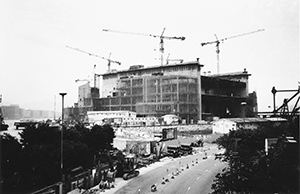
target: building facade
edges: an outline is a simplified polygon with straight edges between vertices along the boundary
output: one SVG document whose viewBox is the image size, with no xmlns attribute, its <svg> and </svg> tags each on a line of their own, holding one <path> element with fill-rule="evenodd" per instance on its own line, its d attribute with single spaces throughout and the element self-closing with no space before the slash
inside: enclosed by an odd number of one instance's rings
<svg viewBox="0 0 300 194">
<path fill-rule="evenodd" d="M 139 117 L 160 117 L 167 114 L 174 114 L 185 120 L 188 124 L 209 118 L 214 116 L 223 117 L 239 117 L 242 113 L 242 102 L 246 102 L 249 96 L 248 85 L 248 79 L 250 75 L 246 70 L 234 73 L 208 76 L 202 76 L 201 71 L 202 65 L 197 61 L 193 62 L 183 63 L 161 66 L 154 66 L 150 67 L 138 66 L 133 66 L 127 70 L 108 73 L 103 74 L 102 93 L 99 106 L 96 110 L 105 111 L 113 111 L 126 110 L 136 112 Z"/>
<path fill-rule="evenodd" d="M 108 111 L 125 110 L 135 111 L 140 117 L 160 117 L 167 114 L 174 114 L 188 120 L 201 120 L 200 108 L 201 110 L 201 95 L 199 95 L 201 81 L 200 81 L 200 72 L 202 65 L 197 62 L 191 62 L 191 63 L 163 66 L 157 66 L 146 68 L 141 67 L 112 73 L 103 74 L 103 83 L 102 96 L 106 97 L 101 99 L 101 106 L 100 110 Z"/>
<path fill-rule="evenodd" d="M 80 86 L 79 85 L 78 94 L 78 107 L 92 107 L 94 106 L 93 99 L 95 99 L 99 98 L 99 89 L 95 87 L 91 87 L 89 82 Z"/>
</svg>

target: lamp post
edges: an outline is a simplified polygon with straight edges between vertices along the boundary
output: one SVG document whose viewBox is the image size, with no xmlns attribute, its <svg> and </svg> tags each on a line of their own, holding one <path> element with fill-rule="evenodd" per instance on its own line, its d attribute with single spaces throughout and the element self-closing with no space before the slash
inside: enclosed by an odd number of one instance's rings
<svg viewBox="0 0 300 194">
<path fill-rule="evenodd" d="M 242 109 L 243 123 L 243 127 L 245 130 L 245 116 L 246 118 L 245 108 L 247 103 L 245 102 L 243 102 L 241 103 Z"/>
<path fill-rule="evenodd" d="M 61 183 L 62 181 L 61 187 L 61 191 L 60 193 L 62 194 L 63 190 L 62 192 L 63 178 L 63 135 L 64 119 L 64 96 L 68 93 L 59 93 L 62 97 L 62 118 L 60 119 L 62 119 L 61 123 L 62 121 L 61 126 Z"/>
</svg>

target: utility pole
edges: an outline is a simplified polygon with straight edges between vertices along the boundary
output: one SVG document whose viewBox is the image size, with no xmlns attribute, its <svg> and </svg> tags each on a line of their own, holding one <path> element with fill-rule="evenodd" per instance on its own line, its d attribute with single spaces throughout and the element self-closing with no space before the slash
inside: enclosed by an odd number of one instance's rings
<svg viewBox="0 0 300 194">
<path fill-rule="evenodd" d="M 64 92 L 60 93 L 59 93 L 62 97 L 62 116 L 61 120 L 62 118 L 61 125 L 61 189 L 60 187 L 61 191 L 60 194 L 64 193 L 63 192 L 63 180 L 64 182 L 63 173 L 63 137 L 64 121 L 64 96 L 68 93 L 62 93 Z"/>
<path fill-rule="evenodd" d="M 54 95 L 54 121 L 56 118 L 55 119 L 56 116 L 56 95 Z"/>
</svg>

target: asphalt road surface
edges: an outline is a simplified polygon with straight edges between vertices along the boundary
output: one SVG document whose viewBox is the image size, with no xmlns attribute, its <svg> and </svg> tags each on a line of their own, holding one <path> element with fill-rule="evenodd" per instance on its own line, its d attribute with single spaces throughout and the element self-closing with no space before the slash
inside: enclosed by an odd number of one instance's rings
<svg viewBox="0 0 300 194">
<path fill-rule="evenodd" d="M 216 174 L 222 170 L 227 164 L 215 159 L 214 154 L 222 152 L 222 150 L 218 150 L 216 145 L 209 145 L 204 153 L 204 151 L 197 150 L 200 151 L 195 154 L 174 159 L 170 159 L 171 161 L 160 166 L 139 176 L 134 178 L 126 184 L 121 188 L 113 193 L 120 194 L 141 194 L 145 193 L 168 194 L 183 194 L 187 193 L 196 194 L 207 194 L 212 192 L 211 187 Z M 156 184 L 157 191 L 153 192 L 151 190 L 151 185 Z M 206 151 L 207 154 L 207 159 L 203 159 L 204 156 Z M 170 181 L 166 181 L 167 178 Z"/>
</svg>

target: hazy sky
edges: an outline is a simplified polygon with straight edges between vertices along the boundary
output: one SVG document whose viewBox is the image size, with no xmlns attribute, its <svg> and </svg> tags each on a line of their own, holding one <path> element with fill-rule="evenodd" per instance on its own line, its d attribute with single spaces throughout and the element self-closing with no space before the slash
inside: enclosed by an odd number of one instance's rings
<svg viewBox="0 0 300 194">
<path fill-rule="evenodd" d="M 76 79 L 92 79 L 93 71 L 96 63 L 95 73 L 101 74 L 107 72 L 107 61 L 67 48 L 66 46 L 77 48 L 107 58 L 111 52 L 111 59 L 120 61 L 123 65 L 112 64 L 111 68 L 121 70 L 133 65 L 141 64 L 146 66 L 159 65 L 161 61 L 154 59 L 159 57 L 159 39 L 148 36 L 133 35 L 120 33 L 105 32 L 101 30 L 108 29 L 129 32 L 160 35 L 165 27 L 164 36 L 186 36 L 186 41 L 174 40 L 165 40 L 165 58 L 170 53 L 170 59 L 184 59 L 184 61 L 195 61 L 197 57 L 204 66 L 203 71 L 210 71 L 214 74 L 217 70 L 215 43 L 201 47 L 201 43 L 215 40 L 214 33 L 220 39 L 261 29 L 265 31 L 226 40 L 220 46 L 220 73 L 224 73 L 242 71 L 245 67 L 251 75 L 250 80 L 250 92 L 256 91 L 258 96 L 258 105 L 260 111 L 268 110 L 268 106 L 273 106 L 271 89 L 274 85 L 278 89 L 297 89 L 299 80 L 299 0 L 236 0 L 204 1 L 200 0 L 190 1 L 163 1 L 159 0 L 143 1 L 84 1 L 72 0 L 68 1 L 40 0 L 1 0 L 0 5 L 0 93 L 3 99 L 3 104 L 19 104 L 21 108 L 54 110 L 54 102 L 56 97 L 56 110 L 61 110 L 61 98 L 58 93 L 63 91 L 68 93 L 65 99 L 65 106 L 72 106 L 78 99 L 78 87 L 86 82 L 75 82 Z M 278 93 L 277 104 L 281 104 L 284 97 L 291 97 L 291 93 Z"/>
</svg>

